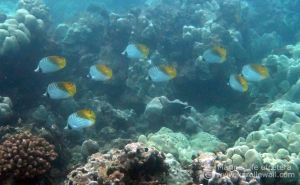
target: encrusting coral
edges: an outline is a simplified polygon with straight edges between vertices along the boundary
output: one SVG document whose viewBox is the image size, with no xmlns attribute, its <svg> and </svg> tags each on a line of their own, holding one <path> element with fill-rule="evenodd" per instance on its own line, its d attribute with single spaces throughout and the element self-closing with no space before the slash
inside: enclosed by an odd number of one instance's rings
<svg viewBox="0 0 300 185">
<path fill-rule="evenodd" d="M 54 150 L 54 146 L 50 144 L 43 138 L 33 135 L 29 132 L 24 132 L 10 135 L 0 144 L 0 178 L 8 176 L 12 176 L 15 178 L 33 178 L 39 175 L 46 173 L 51 167 L 51 162 L 57 158 L 57 154 Z"/>
</svg>

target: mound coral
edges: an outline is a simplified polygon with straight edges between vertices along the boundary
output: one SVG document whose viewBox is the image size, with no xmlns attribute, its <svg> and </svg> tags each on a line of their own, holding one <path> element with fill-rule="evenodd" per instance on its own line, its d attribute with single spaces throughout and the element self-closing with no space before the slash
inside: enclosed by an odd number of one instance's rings
<svg viewBox="0 0 300 185">
<path fill-rule="evenodd" d="M 298 113 L 299 111 L 299 104 L 283 100 L 278 100 L 273 103 L 265 107 L 257 114 L 257 118 L 251 120 L 255 120 L 261 125 L 258 131 L 253 131 L 245 138 L 242 137 L 238 140 L 236 142 L 234 147 L 228 149 L 226 154 L 228 159 L 227 163 L 237 166 L 241 166 L 246 167 L 255 166 L 259 173 L 263 174 L 261 178 L 265 185 L 297 184 L 299 180 L 299 162 L 300 158 L 299 153 L 300 140 L 299 136 L 300 130 L 300 126 Z M 258 120 L 262 120 L 261 124 Z"/>
<path fill-rule="evenodd" d="M 57 158 L 57 154 L 54 150 L 54 146 L 48 143 L 45 139 L 35 136 L 28 132 L 23 132 L 17 134 L 11 135 L 6 138 L 0 146 L 0 177 L 11 176 L 18 178 L 32 178 L 45 173 L 51 168 L 51 162 Z"/>
<path fill-rule="evenodd" d="M 65 183 L 66 185 L 73 184 L 91 184 L 95 185 L 102 184 L 110 185 L 117 184 L 121 185 L 130 184 L 142 184 L 153 185 L 164 184 L 160 178 L 162 178 L 167 174 L 168 168 L 166 164 L 164 163 L 165 157 L 162 153 L 152 148 L 148 148 L 139 143 L 129 143 L 123 150 L 119 150 L 111 149 L 108 153 L 104 154 L 100 153 L 93 154 L 89 159 L 87 164 L 74 170 L 68 175 L 68 179 Z"/>
</svg>

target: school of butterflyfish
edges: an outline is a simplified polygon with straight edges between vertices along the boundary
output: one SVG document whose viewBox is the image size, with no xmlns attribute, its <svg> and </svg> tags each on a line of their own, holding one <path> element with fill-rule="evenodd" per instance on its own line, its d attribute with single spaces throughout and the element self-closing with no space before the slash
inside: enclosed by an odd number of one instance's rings
<svg viewBox="0 0 300 185">
<path fill-rule="evenodd" d="M 242 69 L 241 74 L 231 74 L 229 78 L 229 82 L 228 83 L 231 88 L 239 92 L 245 92 L 248 90 L 248 86 L 249 82 L 258 82 L 267 78 L 270 76 L 269 73 L 268 68 L 263 65 L 259 64 L 247 64 L 242 67 Z M 227 57 L 227 50 L 223 47 L 219 46 L 215 46 L 206 50 L 205 50 L 202 56 L 202 60 L 208 64 L 218 64 L 223 63 L 226 61 Z"/>
<path fill-rule="evenodd" d="M 260 64 L 247 64 L 242 67 L 241 74 L 230 74 L 228 85 L 234 90 L 240 92 L 246 92 L 248 89 L 248 82 L 258 82 L 269 77 L 269 72 L 267 68 Z M 81 129 L 89 127 L 96 123 L 96 114 L 92 109 L 84 108 L 69 115 L 65 129 Z M 57 100 L 69 98 L 73 97 L 77 91 L 76 85 L 74 83 L 67 81 L 60 81 L 58 82 L 53 82 L 49 84 L 44 95 L 49 97 L 50 99 Z M 148 70 L 148 77 L 155 83 L 167 82 L 173 79 L 177 76 L 177 69 L 172 65 L 165 64 L 161 65 L 151 65 Z M 64 69 L 67 65 L 67 61 L 65 57 L 52 55 L 42 58 L 39 62 L 37 68 L 33 71 L 45 74 L 52 73 Z M 214 46 L 204 51 L 202 55 L 202 61 L 208 64 L 219 64 L 224 63 L 227 59 L 227 51 L 224 47 L 218 46 Z M 87 76 L 91 80 L 104 82 L 113 79 L 113 71 L 107 64 L 95 64 L 90 67 Z M 147 59 L 150 51 L 146 45 L 142 44 L 129 44 L 121 54 L 126 56 L 127 58 L 137 60 L 143 60 Z"/>
</svg>

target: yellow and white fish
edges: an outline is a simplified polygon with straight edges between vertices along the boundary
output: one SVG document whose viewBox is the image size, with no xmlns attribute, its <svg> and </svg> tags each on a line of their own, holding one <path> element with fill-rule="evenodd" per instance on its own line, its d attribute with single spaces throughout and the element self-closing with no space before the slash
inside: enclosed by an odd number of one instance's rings
<svg viewBox="0 0 300 185">
<path fill-rule="evenodd" d="M 82 109 L 69 115 L 67 122 L 67 127 L 66 125 L 65 129 L 80 129 L 84 128 L 89 127 L 95 124 L 96 120 L 96 116 L 95 112 L 90 109 Z"/>
<path fill-rule="evenodd" d="M 237 91 L 242 92 L 246 92 L 248 89 L 248 83 L 246 79 L 241 75 L 237 74 L 231 74 L 229 79 L 229 83 L 228 83 L 231 88 Z"/>
<path fill-rule="evenodd" d="M 113 75 L 112 69 L 107 66 L 104 64 L 95 64 L 90 67 L 89 74 L 87 76 L 93 80 L 98 81 L 106 81 L 111 79 Z"/>
<path fill-rule="evenodd" d="M 127 56 L 128 58 L 133 59 L 144 59 L 148 57 L 149 53 L 149 49 L 146 45 L 142 44 L 129 44 L 122 53 L 122 54 Z"/>
<path fill-rule="evenodd" d="M 162 65 L 158 66 L 154 66 L 152 67 L 148 70 L 148 74 L 150 78 L 153 82 L 163 82 L 168 81 L 176 77 L 177 76 L 177 72 L 175 67 L 168 65 Z"/>
<path fill-rule="evenodd" d="M 212 48 L 205 51 L 204 52 L 202 56 L 202 60 L 205 62 L 210 63 L 222 63 L 226 61 L 227 55 L 227 51 L 224 47 L 218 46 L 216 46 Z"/>
<path fill-rule="evenodd" d="M 44 96 L 47 96 L 51 98 L 52 99 L 64 99 L 72 97 L 76 94 L 76 85 L 74 83 L 70 82 L 53 82 L 48 85 L 46 93 L 44 93 Z"/>
<path fill-rule="evenodd" d="M 35 72 L 48 73 L 54 72 L 58 71 L 62 69 L 66 66 L 67 63 L 65 58 L 60 56 L 47 56 L 49 57 L 45 57 L 40 60 L 38 65 L 36 69 L 34 70 Z"/>
<path fill-rule="evenodd" d="M 242 74 L 246 80 L 253 82 L 255 82 L 260 81 L 269 77 L 269 73 L 268 68 L 260 64 L 250 64 L 243 66 L 242 70 Z"/>
</svg>

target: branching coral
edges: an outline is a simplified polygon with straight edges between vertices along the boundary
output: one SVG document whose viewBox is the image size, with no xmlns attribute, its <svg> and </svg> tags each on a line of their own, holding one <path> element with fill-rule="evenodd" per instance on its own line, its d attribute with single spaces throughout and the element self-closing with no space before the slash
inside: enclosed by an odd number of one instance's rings
<svg viewBox="0 0 300 185">
<path fill-rule="evenodd" d="M 22 132 L 22 133 L 11 135 L 6 138 L 0 146 L 0 177 L 9 176 L 13 176 L 16 178 L 32 178 L 45 173 L 51 168 L 51 162 L 57 158 L 57 154 L 54 150 L 54 146 L 48 143 L 45 139 L 35 136 L 28 132 Z"/>
</svg>

